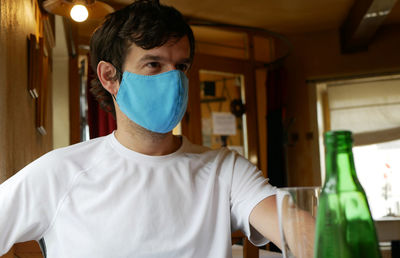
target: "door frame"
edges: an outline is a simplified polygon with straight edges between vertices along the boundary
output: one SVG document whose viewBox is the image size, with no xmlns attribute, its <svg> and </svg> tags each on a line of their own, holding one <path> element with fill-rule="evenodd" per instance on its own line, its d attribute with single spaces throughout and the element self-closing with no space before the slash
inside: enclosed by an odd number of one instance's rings
<svg viewBox="0 0 400 258">
<path fill-rule="evenodd" d="M 186 136 L 190 141 L 196 144 L 202 145 L 200 94 L 200 86 L 199 71 L 202 70 L 215 71 L 227 73 L 240 74 L 244 75 L 244 82 L 246 114 L 247 137 L 248 147 L 248 157 L 251 162 L 259 167 L 258 135 L 257 114 L 256 84 L 255 81 L 255 70 L 248 60 L 243 60 L 210 55 L 202 54 L 196 54 L 191 68 L 188 74 L 189 82 L 189 100 L 187 110 L 183 120 L 182 121 L 182 134 Z"/>
</svg>

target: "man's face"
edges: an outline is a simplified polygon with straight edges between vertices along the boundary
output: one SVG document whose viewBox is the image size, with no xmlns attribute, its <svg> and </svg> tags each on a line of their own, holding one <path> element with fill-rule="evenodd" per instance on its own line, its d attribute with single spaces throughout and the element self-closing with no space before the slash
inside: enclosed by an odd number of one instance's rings
<svg viewBox="0 0 400 258">
<path fill-rule="evenodd" d="M 148 50 L 145 50 L 139 47 L 134 44 L 129 48 L 127 57 L 124 64 L 123 70 L 133 73 L 143 75 L 153 75 L 173 70 L 180 70 L 186 73 L 191 65 L 190 52 L 190 47 L 188 38 L 185 36 L 178 40 L 174 39 L 170 39 L 167 43 L 159 47 Z"/>
</svg>

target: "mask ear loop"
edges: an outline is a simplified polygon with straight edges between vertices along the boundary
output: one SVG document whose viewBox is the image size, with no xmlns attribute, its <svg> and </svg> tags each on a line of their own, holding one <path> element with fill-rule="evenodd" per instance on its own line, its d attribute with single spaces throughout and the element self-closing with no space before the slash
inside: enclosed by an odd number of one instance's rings
<svg viewBox="0 0 400 258">
<path fill-rule="evenodd" d="M 122 75 L 121 77 L 124 75 L 123 74 L 112 62 L 108 62 L 113 65 L 113 67 L 117 70 L 115 71 L 120 72 L 118 73 Z M 116 95 L 112 94 L 111 94 L 113 99 L 117 102 L 116 97 Z M 122 82 L 122 78 L 121 78 L 121 82 Z"/>
</svg>

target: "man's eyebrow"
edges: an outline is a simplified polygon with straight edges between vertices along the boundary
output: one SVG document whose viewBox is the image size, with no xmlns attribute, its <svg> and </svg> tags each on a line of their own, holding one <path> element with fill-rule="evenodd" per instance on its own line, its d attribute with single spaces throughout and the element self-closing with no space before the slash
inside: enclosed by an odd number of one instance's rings
<svg viewBox="0 0 400 258">
<path fill-rule="evenodd" d="M 140 58 L 139 62 L 150 61 L 158 61 L 163 59 L 161 57 L 156 55 L 147 54 L 145 55 L 144 56 Z"/>
<path fill-rule="evenodd" d="M 143 56 L 139 59 L 140 64 L 148 61 L 159 61 L 164 59 L 160 56 L 148 54 Z M 193 59 L 189 57 L 188 58 L 184 58 L 178 62 L 181 64 L 192 64 Z"/>
<path fill-rule="evenodd" d="M 157 55 L 145 54 L 147 55 L 145 55 L 139 59 L 139 61 L 140 63 L 148 61 L 158 61 L 163 60 L 163 58 Z M 192 62 L 192 58 L 185 58 L 179 61 L 181 62 L 178 63 L 187 64 L 191 64 Z"/>
</svg>

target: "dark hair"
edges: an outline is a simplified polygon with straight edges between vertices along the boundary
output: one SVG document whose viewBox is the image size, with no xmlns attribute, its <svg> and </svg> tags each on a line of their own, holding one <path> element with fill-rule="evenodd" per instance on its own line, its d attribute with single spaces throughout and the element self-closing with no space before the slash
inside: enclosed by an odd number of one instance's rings
<svg viewBox="0 0 400 258">
<path fill-rule="evenodd" d="M 98 62 L 105 61 L 113 64 L 117 71 L 115 79 L 121 82 L 122 78 L 122 69 L 127 53 L 129 47 L 134 44 L 146 50 L 161 46 L 171 39 L 178 39 L 187 36 L 190 44 L 190 58 L 193 59 L 194 53 L 194 38 L 193 33 L 190 27 L 184 19 L 181 13 L 172 7 L 160 4 L 157 0 L 138 0 L 128 6 L 108 15 L 105 20 L 95 31 L 92 36 L 90 44 L 90 56 L 92 69 L 96 73 Z M 115 117 L 115 109 L 113 103 L 111 94 L 105 90 L 96 76 L 92 83 L 90 90 L 103 109 L 112 113 Z"/>
</svg>

